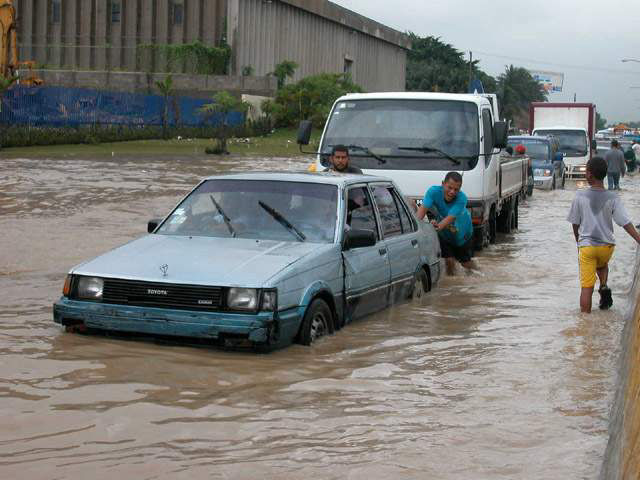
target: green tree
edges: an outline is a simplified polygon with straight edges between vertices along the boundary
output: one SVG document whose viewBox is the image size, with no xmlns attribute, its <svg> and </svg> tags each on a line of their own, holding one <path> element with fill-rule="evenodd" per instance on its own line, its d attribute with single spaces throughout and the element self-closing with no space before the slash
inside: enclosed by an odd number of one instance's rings
<svg viewBox="0 0 640 480">
<path fill-rule="evenodd" d="M 458 50 L 451 45 L 443 42 L 440 38 L 431 36 L 423 37 L 410 33 L 412 47 L 408 54 L 406 82 L 406 90 L 411 91 L 434 91 L 452 93 L 467 93 L 470 78 L 478 78 L 482 81 L 485 92 L 495 92 L 497 84 L 494 78 L 479 69 L 477 59 L 470 64 L 464 57 L 464 53 Z"/>
<path fill-rule="evenodd" d="M 326 73 L 307 77 L 294 84 L 285 86 L 277 92 L 273 107 L 273 113 L 277 127 L 291 127 L 296 125 L 300 120 L 307 119 L 313 120 L 314 126 L 323 127 L 333 104 L 337 98 L 347 93 L 363 91 L 361 87 L 353 82 L 348 74 L 335 74 Z"/>
<path fill-rule="evenodd" d="M 596 130 L 602 130 L 606 128 L 607 126 L 607 121 L 600 113 L 596 111 Z"/>
<path fill-rule="evenodd" d="M 528 128 L 529 119 L 528 115 L 530 102 L 538 102 L 547 101 L 547 93 L 539 82 L 535 80 L 527 70 L 523 68 L 510 65 L 505 70 L 498 78 L 498 94 L 500 101 L 502 115 L 507 119 L 512 121 L 515 127 L 524 128 Z"/>
<path fill-rule="evenodd" d="M 230 135 L 230 130 L 228 122 L 228 115 L 233 112 L 240 112 L 244 114 L 248 112 L 251 105 L 225 91 L 217 92 L 213 97 L 213 102 L 202 106 L 198 111 L 207 119 L 215 116 L 219 117 L 220 121 L 215 131 L 214 139 L 218 142 L 214 153 L 229 153 L 227 147 L 227 141 Z"/>
<path fill-rule="evenodd" d="M 160 92 L 164 99 L 163 106 L 162 120 L 163 132 L 163 138 L 168 139 L 169 108 L 170 102 L 170 98 L 174 95 L 175 91 L 173 87 L 173 80 L 171 75 L 167 75 L 164 81 L 156 81 L 156 87 Z"/>
<path fill-rule="evenodd" d="M 287 78 L 292 78 L 294 75 L 296 70 L 299 66 L 295 61 L 285 60 L 275 66 L 274 71 L 269 74 L 277 78 L 278 89 L 284 88 Z"/>
</svg>

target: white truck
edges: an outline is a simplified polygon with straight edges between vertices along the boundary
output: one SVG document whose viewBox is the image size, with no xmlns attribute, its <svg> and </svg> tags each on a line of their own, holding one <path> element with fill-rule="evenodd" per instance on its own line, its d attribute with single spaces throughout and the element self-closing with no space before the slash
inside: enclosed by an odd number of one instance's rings
<svg viewBox="0 0 640 480">
<path fill-rule="evenodd" d="M 565 172 L 566 178 L 572 179 L 585 178 L 586 164 L 593 154 L 597 147 L 595 143 L 596 109 L 595 103 L 568 103 L 534 102 L 530 106 L 530 115 L 529 122 L 531 135 L 553 136 L 558 139 L 560 146 L 559 151 L 564 154 Z"/>
<path fill-rule="evenodd" d="M 506 147 L 508 126 L 494 115 L 498 107 L 494 96 L 479 94 L 407 93 L 392 93 L 348 94 L 335 102 L 325 126 L 316 160 L 316 169 L 320 171 L 327 166 L 333 146 L 344 145 L 349 147 L 352 164 L 361 168 L 363 172 L 389 177 L 395 181 L 408 199 L 419 204 L 429 186 L 441 184 L 447 172 L 456 170 L 464 176 L 462 189 L 469 199 L 468 206 L 472 217 L 478 249 L 496 241 L 496 231 L 508 233 L 517 226 L 519 201 L 526 195 L 528 162 L 522 157 L 501 154 L 500 149 Z M 310 122 L 301 122 L 297 143 L 304 145 L 308 144 L 311 130 Z"/>
</svg>

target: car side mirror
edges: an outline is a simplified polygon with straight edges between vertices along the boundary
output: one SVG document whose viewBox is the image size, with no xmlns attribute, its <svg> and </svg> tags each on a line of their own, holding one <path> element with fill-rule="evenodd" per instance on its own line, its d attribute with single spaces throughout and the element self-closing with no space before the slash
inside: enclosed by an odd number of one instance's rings
<svg viewBox="0 0 640 480">
<path fill-rule="evenodd" d="M 555 156 L 554 157 L 554 161 L 557 162 L 562 162 L 564 158 L 564 156 L 562 152 L 556 152 Z"/>
<path fill-rule="evenodd" d="M 494 148 L 500 148 L 498 149 L 506 148 L 508 139 L 508 127 L 507 122 L 501 121 L 496 121 L 494 125 Z"/>
<path fill-rule="evenodd" d="M 149 221 L 147 227 L 147 232 L 149 233 L 153 233 L 161 222 L 161 219 L 153 219 Z"/>
<path fill-rule="evenodd" d="M 597 152 L 597 142 L 594 138 L 594 140 L 591 140 L 591 148 L 592 150 L 596 150 Z"/>
<path fill-rule="evenodd" d="M 343 250 L 348 250 L 356 248 L 361 248 L 375 246 L 376 242 L 376 235 L 373 230 L 359 229 L 353 229 L 345 231 L 343 245 Z"/>
<path fill-rule="evenodd" d="M 308 145 L 310 141 L 311 134 L 312 128 L 312 122 L 308 120 L 304 120 L 300 122 L 297 137 L 297 143 L 300 145 Z"/>
</svg>

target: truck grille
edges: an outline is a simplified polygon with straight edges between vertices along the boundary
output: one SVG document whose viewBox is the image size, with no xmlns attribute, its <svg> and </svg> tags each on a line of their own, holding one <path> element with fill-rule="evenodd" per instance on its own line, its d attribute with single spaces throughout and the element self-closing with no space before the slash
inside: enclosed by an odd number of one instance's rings
<svg viewBox="0 0 640 480">
<path fill-rule="evenodd" d="M 104 278 L 103 303 L 161 308 L 166 308 L 196 310 L 219 310 L 222 306 L 222 287 L 174 284 L 127 280 Z"/>
</svg>

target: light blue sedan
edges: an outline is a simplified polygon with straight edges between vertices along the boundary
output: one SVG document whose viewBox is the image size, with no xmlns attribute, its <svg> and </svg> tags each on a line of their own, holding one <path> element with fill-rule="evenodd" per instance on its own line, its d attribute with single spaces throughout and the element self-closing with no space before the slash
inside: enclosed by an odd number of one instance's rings
<svg viewBox="0 0 640 480">
<path fill-rule="evenodd" d="M 321 336 L 336 331 L 354 319 L 385 308 L 398 301 L 428 292 L 440 278 L 440 248 L 433 226 L 417 221 L 393 181 L 379 177 L 325 173 L 245 173 L 205 178 L 165 219 L 149 222 L 147 235 L 73 268 L 66 278 L 62 298 L 54 304 L 54 320 L 71 331 L 100 330 L 198 339 L 215 344 L 269 349 L 285 346 L 295 341 L 308 346 Z"/>
</svg>

